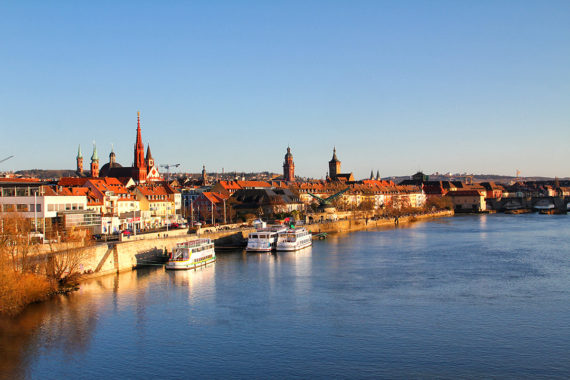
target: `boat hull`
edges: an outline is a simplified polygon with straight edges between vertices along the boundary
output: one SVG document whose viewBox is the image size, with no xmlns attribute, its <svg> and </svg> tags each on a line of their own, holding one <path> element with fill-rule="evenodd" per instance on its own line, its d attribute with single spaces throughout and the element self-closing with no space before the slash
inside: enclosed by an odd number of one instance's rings
<svg viewBox="0 0 570 380">
<path fill-rule="evenodd" d="M 215 257 L 199 262 L 194 263 L 189 260 L 185 261 L 171 261 L 166 264 L 166 269 L 171 270 L 188 270 L 195 269 L 202 266 L 212 263 L 216 261 Z"/>
<path fill-rule="evenodd" d="M 297 245 L 296 243 L 289 243 L 277 244 L 277 251 L 297 251 L 301 249 L 309 247 L 313 244 L 311 240 L 308 241 L 302 244 Z"/>
<path fill-rule="evenodd" d="M 246 251 L 249 252 L 269 252 L 273 250 L 273 248 L 272 247 L 269 247 L 265 248 L 246 248 Z"/>
</svg>

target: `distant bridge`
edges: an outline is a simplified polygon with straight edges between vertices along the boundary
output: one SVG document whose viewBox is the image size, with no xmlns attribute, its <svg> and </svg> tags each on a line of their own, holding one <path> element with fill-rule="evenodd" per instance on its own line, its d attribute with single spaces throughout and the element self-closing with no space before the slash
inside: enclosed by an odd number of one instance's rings
<svg viewBox="0 0 570 380">
<path fill-rule="evenodd" d="M 542 209 L 556 209 L 558 212 L 567 213 L 568 209 L 568 205 L 570 202 L 570 196 L 561 197 L 545 196 L 539 197 L 509 197 L 498 199 L 487 199 L 487 208 L 498 211 L 503 211 L 517 209 L 533 209 L 537 208 Z"/>
</svg>

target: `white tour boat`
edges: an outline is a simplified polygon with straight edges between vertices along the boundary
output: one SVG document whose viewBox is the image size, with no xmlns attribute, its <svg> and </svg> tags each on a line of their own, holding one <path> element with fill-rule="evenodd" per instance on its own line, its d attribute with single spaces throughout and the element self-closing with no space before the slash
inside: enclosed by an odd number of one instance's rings
<svg viewBox="0 0 570 380">
<path fill-rule="evenodd" d="M 166 265 L 166 269 L 193 269 L 214 262 L 216 259 L 214 247 L 214 243 L 209 239 L 196 239 L 177 244 L 169 260 Z"/>
<path fill-rule="evenodd" d="M 312 233 L 308 231 L 305 227 L 296 227 L 294 228 L 288 229 L 279 233 L 276 248 L 277 251 L 294 251 L 302 249 L 312 245 Z"/>
<path fill-rule="evenodd" d="M 255 252 L 267 252 L 275 249 L 278 235 L 279 232 L 286 230 L 286 227 L 281 225 L 276 225 L 265 228 L 261 228 L 254 232 L 249 234 L 247 244 L 246 251 Z"/>
</svg>

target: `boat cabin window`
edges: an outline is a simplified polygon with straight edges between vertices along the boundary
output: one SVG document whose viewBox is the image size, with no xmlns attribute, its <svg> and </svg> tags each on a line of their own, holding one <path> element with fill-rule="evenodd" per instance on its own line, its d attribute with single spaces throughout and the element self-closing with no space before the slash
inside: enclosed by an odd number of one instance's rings
<svg viewBox="0 0 570 380">
<path fill-rule="evenodd" d="M 186 249 L 179 249 L 173 253 L 173 259 L 176 260 L 181 260 L 181 261 L 190 259 L 189 258 L 189 251 Z"/>
</svg>

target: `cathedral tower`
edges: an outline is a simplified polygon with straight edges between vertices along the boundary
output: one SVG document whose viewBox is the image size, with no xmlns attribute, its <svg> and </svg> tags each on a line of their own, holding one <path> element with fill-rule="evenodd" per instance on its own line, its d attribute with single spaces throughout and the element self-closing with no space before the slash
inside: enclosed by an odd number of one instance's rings
<svg viewBox="0 0 570 380">
<path fill-rule="evenodd" d="M 80 144 L 78 148 L 78 153 L 76 159 L 77 166 L 76 167 L 76 171 L 79 175 L 83 175 L 83 158 L 80 146 Z"/>
<path fill-rule="evenodd" d="M 95 178 L 99 177 L 99 159 L 97 153 L 97 149 L 95 143 L 93 145 L 93 153 L 91 159 L 91 177 Z"/>
</svg>

